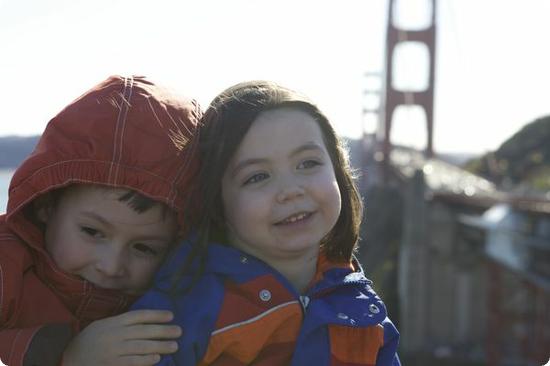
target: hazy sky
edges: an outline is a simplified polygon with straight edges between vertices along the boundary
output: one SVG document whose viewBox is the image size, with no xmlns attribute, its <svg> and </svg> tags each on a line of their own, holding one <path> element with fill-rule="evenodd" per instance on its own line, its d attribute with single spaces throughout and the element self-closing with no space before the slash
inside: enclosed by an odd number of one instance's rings
<svg viewBox="0 0 550 366">
<path fill-rule="evenodd" d="M 0 135 L 27 135 L 40 133 L 50 118 L 81 93 L 111 74 L 142 74 L 198 99 L 205 108 L 216 94 L 232 84 L 249 79 L 270 79 L 306 93 L 327 113 L 341 135 L 360 136 L 362 129 L 363 90 L 368 82 L 363 73 L 383 70 L 385 29 L 387 6 L 386 0 L 276 0 L 172 0 L 0 0 Z M 550 49 L 547 45 L 550 32 L 550 0 L 439 0 L 436 67 L 435 131 L 434 147 L 439 152 L 481 152 L 493 149 L 525 124 L 550 113 Z M 424 124 L 412 109 L 396 115 L 394 136 L 395 141 L 418 146 L 424 142 Z M 426 69 L 414 57 L 414 52 L 399 65 L 403 84 L 413 86 Z M 422 18 L 422 4 L 429 1 L 401 0 L 404 11 L 401 20 Z"/>
</svg>

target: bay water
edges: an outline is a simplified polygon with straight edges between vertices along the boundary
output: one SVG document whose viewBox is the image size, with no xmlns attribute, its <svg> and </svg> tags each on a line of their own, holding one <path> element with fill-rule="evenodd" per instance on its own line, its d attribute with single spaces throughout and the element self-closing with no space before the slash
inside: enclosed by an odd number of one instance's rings
<svg viewBox="0 0 550 366">
<path fill-rule="evenodd" d="M 6 169 L 0 168 L 0 214 L 6 213 L 6 209 L 8 198 L 8 190 L 11 178 L 15 170 L 10 169 Z"/>
</svg>

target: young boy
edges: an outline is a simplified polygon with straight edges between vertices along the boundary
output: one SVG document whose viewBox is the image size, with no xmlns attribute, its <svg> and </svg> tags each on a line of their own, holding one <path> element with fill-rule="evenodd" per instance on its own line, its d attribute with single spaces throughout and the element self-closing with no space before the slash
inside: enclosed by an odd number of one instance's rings
<svg viewBox="0 0 550 366">
<path fill-rule="evenodd" d="M 50 121 L 34 151 L 16 171 L 10 185 L 7 213 L 0 216 L 0 360 L 9 366 L 30 365 L 150 365 L 156 363 L 162 354 L 174 352 L 177 346 L 174 341 L 181 333 L 179 327 L 166 324 L 172 317 L 171 312 L 146 310 L 125 312 L 132 301 L 148 287 L 156 270 L 175 241 L 184 233 L 184 214 L 194 214 L 188 194 L 199 165 L 191 141 L 201 115 L 200 108 L 195 101 L 172 96 L 143 77 L 124 78 L 115 76 L 103 81 L 69 105 Z"/>
</svg>

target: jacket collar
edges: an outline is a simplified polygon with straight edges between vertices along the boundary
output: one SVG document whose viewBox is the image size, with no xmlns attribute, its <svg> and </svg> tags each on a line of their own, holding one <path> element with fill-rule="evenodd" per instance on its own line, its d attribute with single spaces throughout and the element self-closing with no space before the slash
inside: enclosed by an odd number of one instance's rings
<svg viewBox="0 0 550 366">
<path fill-rule="evenodd" d="M 315 279 L 306 295 L 310 306 L 314 306 L 320 309 L 316 312 L 321 315 L 319 322 L 350 326 L 370 326 L 381 322 L 387 317 L 386 307 L 371 286 L 372 282 L 365 277 L 363 270 L 356 258 L 350 263 L 332 263 L 321 255 L 317 267 Z M 243 283 L 254 280 L 262 276 L 273 276 L 298 300 L 300 296 L 283 276 L 263 262 L 232 247 L 216 243 L 210 243 L 208 249 L 208 253 L 203 276 L 212 276 L 232 279 L 235 283 Z M 157 274 L 156 287 L 167 292 L 173 282 L 174 273 L 184 264 L 191 249 L 193 238 L 181 244 Z M 188 287 L 193 279 L 192 275 L 186 275 L 176 281 L 181 288 Z"/>
</svg>

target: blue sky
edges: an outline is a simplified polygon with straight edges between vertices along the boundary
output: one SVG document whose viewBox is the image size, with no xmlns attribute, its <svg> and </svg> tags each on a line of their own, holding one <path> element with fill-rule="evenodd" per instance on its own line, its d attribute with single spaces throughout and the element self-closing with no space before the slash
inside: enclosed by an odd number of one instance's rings
<svg viewBox="0 0 550 366">
<path fill-rule="evenodd" d="M 365 72 L 382 70 L 387 5 L 386 0 L 283 0 L 273 1 L 251 0 L 159 0 L 155 1 L 135 0 L 0 0 L 0 67 L 2 119 L 0 123 L 0 135 L 27 135 L 40 133 L 50 118 L 88 88 L 112 74 L 142 74 L 198 99 L 204 108 L 218 92 L 235 83 L 251 79 L 269 79 L 305 92 L 326 112 L 342 135 L 359 136 L 363 128 L 362 107 L 365 102 L 362 92 L 366 85 Z M 437 152 L 481 152 L 493 149 L 525 124 L 541 116 L 550 115 L 550 50 L 546 45 L 550 31 L 550 0 L 439 0 L 436 72 L 435 129 L 434 144 Z M 421 147 L 425 138 L 423 123 L 413 110 L 403 110 L 395 121 L 396 128 L 392 136 L 395 141 Z M 403 83 L 414 86 L 418 76 L 425 72 L 422 64 L 411 57 L 402 66 Z M 401 0 L 404 11 L 401 20 L 422 18 L 421 5 L 427 1 Z"/>
</svg>

